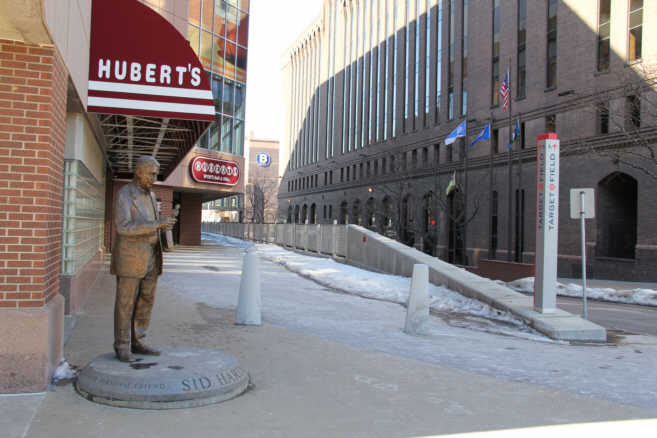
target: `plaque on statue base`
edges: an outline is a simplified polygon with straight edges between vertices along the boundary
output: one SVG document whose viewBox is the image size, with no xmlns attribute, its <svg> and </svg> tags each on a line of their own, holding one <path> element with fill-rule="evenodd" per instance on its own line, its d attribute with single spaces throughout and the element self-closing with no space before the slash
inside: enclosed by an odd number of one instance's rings
<svg viewBox="0 0 657 438">
<path fill-rule="evenodd" d="M 235 357 L 222 351 L 179 347 L 169 347 L 161 349 L 161 355 L 157 356 L 136 355 L 137 361 L 128 363 L 117 360 L 113 352 L 99 356 L 87 365 L 80 373 L 75 385 L 77 392 L 90 401 L 113 406 L 143 409 L 168 409 L 197 407 L 220 402 L 236 397 L 246 391 L 249 385 L 249 374 L 239 363 Z"/>
</svg>

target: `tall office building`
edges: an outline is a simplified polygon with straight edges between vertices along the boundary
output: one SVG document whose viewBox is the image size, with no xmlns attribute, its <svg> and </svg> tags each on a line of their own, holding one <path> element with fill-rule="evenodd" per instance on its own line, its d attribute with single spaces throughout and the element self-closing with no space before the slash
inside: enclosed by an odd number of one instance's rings
<svg viewBox="0 0 657 438">
<path fill-rule="evenodd" d="M 287 51 L 282 69 L 286 110 L 285 135 L 281 147 L 281 159 L 288 161 L 279 196 L 279 220 L 315 223 L 333 222 L 361 224 L 457 264 L 476 265 L 482 258 L 533 263 L 535 245 L 537 136 L 552 131 L 561 139 L 561 179 L 559 198 L 559 275 L 578 276 L 581 271 L 579 222 L 569 218 L 569 188 L 595 188 L 597 217 L 586 222 L 589 275 L 600 277 L 639 280 L 652 280 L 657 258 L 655 216 L 657 212 L 655 151 L 655 35 L 643 31 L 657 24 L 657 3 L 644 0 L 324 0 L 320 15 Z M 450 144 L 444 140 L 460 125 L 464 135 Z M 473 143 L 488 125 L 490 134 Z"/>
</svg>

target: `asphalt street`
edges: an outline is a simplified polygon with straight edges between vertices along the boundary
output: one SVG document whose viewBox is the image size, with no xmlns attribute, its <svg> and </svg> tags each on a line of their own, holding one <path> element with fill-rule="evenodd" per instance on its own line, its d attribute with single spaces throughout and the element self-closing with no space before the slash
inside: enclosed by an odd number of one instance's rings
<svg viewBox="0 0 657 438">
<path fill-rule="evenodd" d="M 657 336 L 657 307 L 587 300 L 588 319 L 593 322 L 602 326 L 609 330 L 618 331 L 626 333 Z M 581 315 L 583 314 L 583 302 L 581 298 L 563 297 L 558 297 L 557 302 L 557 306 L 562 309 L 571 313 Z"/>
</svg>

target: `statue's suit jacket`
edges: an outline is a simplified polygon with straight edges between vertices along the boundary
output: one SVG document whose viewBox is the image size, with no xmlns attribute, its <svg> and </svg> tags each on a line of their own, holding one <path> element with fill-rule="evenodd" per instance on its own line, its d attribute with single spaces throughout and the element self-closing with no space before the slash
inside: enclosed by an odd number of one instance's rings
<svg viewBox="0 0 657 438">
<path fill-rule="evenodd" d="M 120 277 L 143 278 L 147 273 L 149 259 L 153 254 L 157 276 L 162 273 L 162 248 L 158 226 L 159 215 L 157 211 L 155 195 L 151 192 L 145 196 L 134 180 L 119 190 L 114 211 L 114 222 L 116 233 L 116 241 L 112 250 L 111 273 Z M 150 211 L 155 211 L 155 221 L 150 219 Z"/>
</svg>

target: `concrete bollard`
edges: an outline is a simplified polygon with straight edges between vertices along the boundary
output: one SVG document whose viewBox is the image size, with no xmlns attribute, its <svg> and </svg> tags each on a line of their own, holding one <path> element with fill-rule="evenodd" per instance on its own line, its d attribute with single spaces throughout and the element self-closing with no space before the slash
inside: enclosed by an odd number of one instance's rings
<svg viewBox="0 0 657 438">
<path fill-rule="evenodd" d="M 419 335 L 426 334 L 428 330 L 430 299 L 428 289 L 428 269 L 427 265 L 421 264 L 414 264 L 413 269 L 410 292 L 408 301 L 407 310 L 404 332 L 411 335 Z"/>
<path fill-rule="evenodd" d="M 247 252 L 244 257 L 243 264 L 236 315 L 236 324 L 243 325 L 261 325 L 261 288 L 259 259 L 257 254 L 252 252 Z"/>
</svg>

